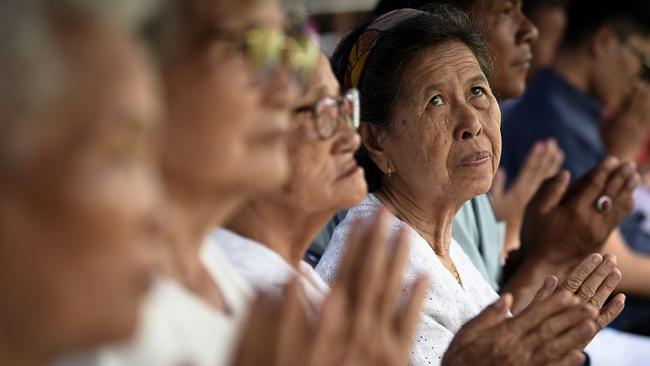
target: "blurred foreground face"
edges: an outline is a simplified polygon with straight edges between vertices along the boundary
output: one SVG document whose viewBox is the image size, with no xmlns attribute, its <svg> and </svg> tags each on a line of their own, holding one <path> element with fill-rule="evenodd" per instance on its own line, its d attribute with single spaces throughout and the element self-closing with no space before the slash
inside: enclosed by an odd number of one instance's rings
<svg viewBox="0 0 650 366">
<path fill-rule="evenodd" d="M 537 37 L 537 29 L 521 10 L 521 1 L 505 0 L 479 0 L 469 8 L 469 12 L 479 21 L 486 39 L 490 47 L 493 63 L 494 74 L 490 83 L 493 91 L 503 99 L 508 99 L 521 96 L 525 90 L 527 73 L 530 68 L 533 55 L 531 49 L 531 44 Z"/>
<path fill-rule="evenodd" d="M 56 43 L 63 55 L 67 82 L 61 94 L 25 123 L 25 132 L 19 135 L 26 150 L 13 171 L 8 173 L 0 210 L 0 223 L 4 238 L 0 250 L 0 300 L 1 333 L 19 354 L 52 356 L 63 351 L 72 351 L 101 342 L 124 338 L 134 330 L 140 301 L 150 282 L 150 265 L 145 256 L 151 257 L 152 245 L 157 239 L 158 176 L 155 171 L 154 135 L 160 112 L 153 76 L 144 57 L 129 38 L 115 31 L 97 26 L 66 23 L 57 27 L 55 34 Z"/>
<path fill-rule="evenodd" d="M 166 160 L 183 180 L 223 195 L 240 194 L 262 189 L 277 188 L 288 177 L 288 163 L 286 142 L 289 126 L 289 109 L 293 92 L 287 71 L 265 56 L 269 50 L 279 49 L 274 36 L 283 30 L 283 17 L 277 2 L 268 0 L 195 1 L 180 46 L 176 49 L 166 70 L 169 94 L 170 123 L 166 135 L 168 143 Z"/>
</svg>

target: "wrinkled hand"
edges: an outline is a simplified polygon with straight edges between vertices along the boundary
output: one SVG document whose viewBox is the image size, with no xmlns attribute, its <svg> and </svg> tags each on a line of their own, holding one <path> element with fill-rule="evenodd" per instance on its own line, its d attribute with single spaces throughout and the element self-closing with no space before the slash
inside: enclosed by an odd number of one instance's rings
<svg viewBox="0 0 650 366">
<path fill-rule="evenodd" d="M 534 306 L 530 306 L 516 317 L 508 318 L 508 311 L 512 304 L 512 298 L 508 293 L 461 328 L 454 338 L 443 358 L 442 366 L 469 365 L 581 365 L 584 361 L 584 355 L 578 349 L 580 345 L 592 338 L 596 331 L 595 319 L 598 314 L 592 305 L 580 304 L 576 296 L 565 293 L 554 293 L 558 283 L 557 278 L 551 276 L 536 295 L 537 302 Z"/>
<path fill-rule="evenodd" d="M 357 223 L 352 231 L 340 274 L 330 294 L 321 307 L 320 317 L 315 325 L 308 322 L 295 282 L 288 284 L 284 297 L 279 303 L 262 296 L 255 302 L 236 360 L 236 366 L 260 365 L 283 366 L 341 366 L 370 365 L 401 366 L 407 364 L 428 281 L 424 276 L 413 284 L 411 293 L 401 309 L 397 306 L 402 287 L 402 278 L 409 251 L 406 234 L 401 232 L 390 251 L 386 236 L 386 211 L 380 211 L 372 227 L 364 232 L 361 224 Z"/>
<path fill-rule="evenodd" d="M 599 254 L 592 254 L 582 261 L 567 277 L 563 283 L 558 289 L 558 292 L 577 295 L 583 303 L 592 305 L 599 310 L 599 314 L 596 320 L 597 330 L 600 331 L 614 320 L 623 311 L 625 303 L 625 295 L 621 294 L 616 295 L 605 307 L 605 302 L 616 288 L 622 277 L 621 271 L 617 267 L 617 261 L 614 255 L 608 254 L 603 257 Z M 588 342 L 581 347 L 586 347 Z"/>
<path fill-rule="evenodd" d="M 526 206 L 537 191 L 543 181 L 556 174 L 564 160 L 564 154 L 557 146 L 555 140 L 550 140 L 536 143 L 529 153 L 522 169 L 508 190 L 505 190 L 506 176 L 505 172 L 500 168 L 494 179 L 491 192 L 492 203 L 495 215 L 498 219 L 506 222 L 506 236 L 504 254 L 519 248 L 519 236 Z"/>
<path fill-rule="evenodd" d="M 599 252 L 613 229 L 617 227 L 622 219 L 629 214 L 634 205 L 633 192 L 640 180 L 633 163 L 620 164 L 616 158 L 608 158 L 596 168 L 582 178 L 567 192 L 569 181 L 569 174 L 563 171 L 553 178 L 544 183 L 527 207 L 521 234 L 522 251 L 527 257 L 532 255 L 554 264 L 577 263 L 590 253 Z M 598 212 L 595 208 L 595 201 L 604 193 L 613 199 L 613 209 L 606 213 Z"/>
<path fill-rule="evenodd" d="M 646 141 L 650 128 L 650 86 L 645 82 L 639 81 L 629 99 L 621 109 L 622 112 L 616 116 L 603 122 L 601 131 L 608 150 L 609 154 L 617 157 L 622 160 L 630 161 L 634 161 Z"/>
</svg>

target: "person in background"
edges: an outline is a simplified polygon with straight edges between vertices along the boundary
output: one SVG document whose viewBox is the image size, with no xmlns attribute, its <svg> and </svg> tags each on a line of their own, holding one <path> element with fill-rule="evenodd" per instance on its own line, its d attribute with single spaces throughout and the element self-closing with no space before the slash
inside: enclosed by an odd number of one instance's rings
<svg viewBox="0 0 650 366">
<path fill-rule="evenodd" d="M 124 4 L 114 3 L 112 13 L 98 2 L 50 1 L 3 1 L 0 6 L 0 80 L 0 217 L 0 365 L 37 366 L 48 364 L 63 354 L 88 349 L 104 342 L 123 340 L 134 333 L 138 319 L 138 309 L 151 283 L 153 256 L 160 241 L 163 222 L 155 137 L 159 131 L 162 113 L 159 85 L 148 58 L 129 33 L 142 20 Z"/>
<path fill-rule="evenodd" d="M 583 176 L 608 154 L 623 160 L 633 160 L 650 124 L 650 86 L 641 79 L 645 60 L 650 51 L 650 4 L 643 1 L 628 0 L 614 3 L 575 0 L 568 9 L 568 26 L 564 42 L 551 69 L 540 72 L 533 80 L 526 94 L 503 118 L 504 154 L 503 167 L 513 175 L 520 169 L 522 158 L 530 145 L 540 139 L 555 138 L 567 157 L 562 167 L 569 171 L 573 180 Z M 650 275 L 650 238 L 642 229 L 637 215 L 632 215 L 625 220 L 609 239 L 604 248 L 618 256 L 625 277 L 620 286 L 633 294 L 646 297 L 650 295 L 650 287 L 645 279 Z M 630 301 L 629 306 L 617 325 L 620 329 L 648 333 L 650 308 L 647 302 Z M 618 187 L 626 187 L 618 181 L 614 190 L 606 191 L 599 203 L 616 206 L 621 203 L 611 197 Z M 602 208 L 597 201 L 594 207 L 607 215 L 611 207 Z"/>
<path fill-rule="evenodd" d="M 531 43 L 533 57 L 528 75 L 529 79 L 538 71 L 552 66 L 563 39 L 566 28 L 567 18 L 566 10 L 567 0 L 527 0 L 523 2 L 522 9 L 538 30 L 538 38 Z"/>
</svg>

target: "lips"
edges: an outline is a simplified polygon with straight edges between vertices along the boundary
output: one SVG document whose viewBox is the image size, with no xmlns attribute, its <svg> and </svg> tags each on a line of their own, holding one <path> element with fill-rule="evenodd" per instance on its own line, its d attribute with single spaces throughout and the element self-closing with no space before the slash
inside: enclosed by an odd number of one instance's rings
<svg viewBox="0 0 650 366">
<path fill-rule="evenodd" d="M 479 166 L 491 160 L 492 155 L 489 151 L 483 150 L 484 151 L 479 151 L 466 155 L 461 161 L 460 166 L 465 167 Z"/>
<path fill-rule="evenodd" d="M 341 173 L 337 179 L 338 180 L 346 178 L 356 173 L 360 168 L 358 164 L 356 162 L 354 158 L 352 158 L 344 164 L 342 165 L 344 169 L 341 169 Z"/>
</svg>

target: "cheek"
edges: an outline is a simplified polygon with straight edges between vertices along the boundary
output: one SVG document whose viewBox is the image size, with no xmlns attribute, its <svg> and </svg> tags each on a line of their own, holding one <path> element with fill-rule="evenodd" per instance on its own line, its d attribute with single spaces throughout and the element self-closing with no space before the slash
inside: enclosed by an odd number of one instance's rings
<svg viewBox="0 0 650 366">
<path fill-rule="evenodd" d="M 451 134 L 443 116 L 434 116 L 432 115 L 414 123 L 407 123 L 403 125 L 403 130 L 396 134 L 394 146 L 390 151 L 395 151 L 399 158 L 398 163 L 402 165 L 402 170 L 399 165 L 397 169 L 414 178 L 420 177 L 429 180 L 438 178 L 446 162 L 451 144 Z M 408 171 L 404 172 L 405 167 Z"/>
</svg>

